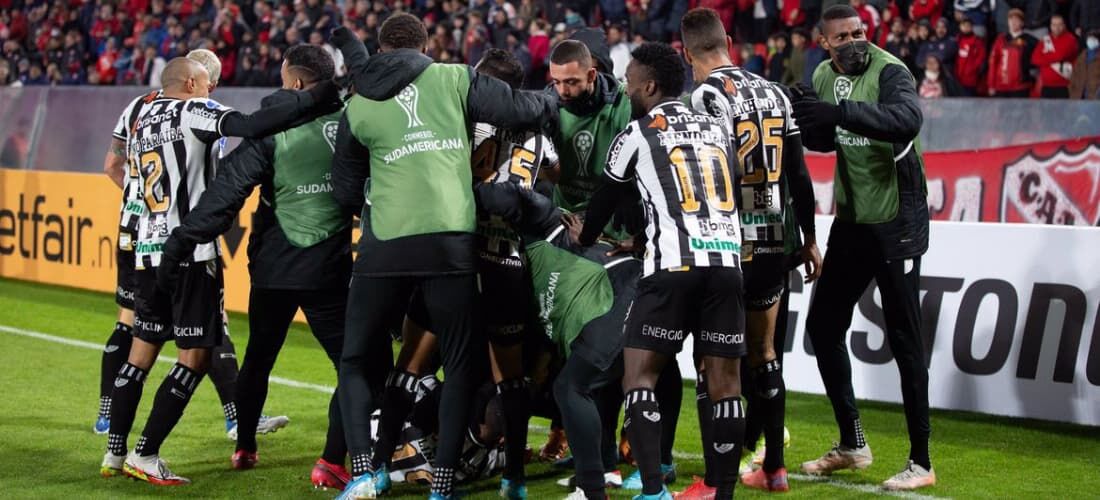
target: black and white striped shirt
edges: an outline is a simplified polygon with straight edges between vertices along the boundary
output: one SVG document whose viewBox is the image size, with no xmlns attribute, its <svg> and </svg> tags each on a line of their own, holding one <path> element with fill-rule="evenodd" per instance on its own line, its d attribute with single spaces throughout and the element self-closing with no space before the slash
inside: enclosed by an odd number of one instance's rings
<svg viewBox="0 0 1100 500">
<path fill-rule="evenodd" d="M 694 111 L 679 101 L 663 103 L 632 123 L 612 141 L 604 174 L 612 181 L 625 182 L 636 180 L 646 215 L 646 233 L 648 237 L 643 276 L 648 276 L 659 270 L 693 267 L 738 267 L 741 243 L 736 197 L 737 181 L 736 157 L 723 119 Z"/>
<path fill-rule="evenodd" d="M 492 183 L 514 182 L 526 189 L 532 189 L 541 168 L 555 166 L 559 160 L 553 141 L 538 132 L 504 130 L 485 123 L 476 123 L 474 130 L 473 152 L 470 160 L 475 173 L 482 181 Z M 492 257 L 519 257 L 519 237 L 500 217 L 479 213 L 478 227 L 479 239 L 479 251 L 486 252 Z"/>
<path fill-rule="evenodd" d="M 120 207 L 120 222 L 119 247 L 123 250 L 132 251 L 135 243 L 134 238 L 137 228 L 138 219 L 144 210 L 144 204 L 141 199 L 139 176 L 137 169 L 137 165 L 127 161 L 127 167 L 124 181 L 122 201 Z M 112 136 L 116 139 L 123 142 L 124 146 L 128 146 L 131 130 L 146 105 L 161 95 L 162 91 L 157 90 L 136 98 L 128 104 L 121 114 L 112 132 Z"/>
<path fill-rule="evenodd" d="M 138 218 L 136 253 L 136 265 L 139 270 L 159 266 L 163 244 L 172 231 L 197 203 L 214 174 L 212 152 L 222 134 L 220 126 L 223 118 L 234 110 L 207 98 L 182 100 L 160 96 L 146 105 L 133 125 L 127 148 L 131 164 L 137 166 L 139 188 L 145 211 Z M 193 257 L 195 261 L 208 261 L 218 256 L 216 242 L 197 245 Z"/>
<path fill-rule="evenodd" d="M 800 133 L 791 115 L 790 100 L 780 85 L 737 67 L 727 66 L 715 69 L 691 95 L 692 107 L 697 111 L 724 118 L 728 132 L 734 142 L 738 160 L 743 167 L 741 218 L 745 240 L 765 245 L 782 243 L 784 235 L 783 224 L 784 208 L 781 181 L 784 154 L 801 154 L 801 151 L 784 151 L 784 138 Z"/>
</svg>

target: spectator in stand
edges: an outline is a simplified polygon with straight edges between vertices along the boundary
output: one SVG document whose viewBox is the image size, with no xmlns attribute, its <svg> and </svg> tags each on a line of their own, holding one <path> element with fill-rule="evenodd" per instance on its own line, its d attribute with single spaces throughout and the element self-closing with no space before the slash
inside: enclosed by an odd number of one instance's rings
<svg viewBox="0 0 1100 500">
<path fill-rule="evenodd" d="M 535 21 L 542 13 L 542 8 L 533 0 L 521 0 L 521 1 L 518 11 L 518 15 L 521 19 L 525 19 L 529 24 Z"/>
<path fill-rule="evenodd" d="M 646 12 L 646 22 L 649 32 L 649 39 L 656 41 L 667 42 L 671 40 L 673 33 L 679 33 L 681 19 L 690 6 L 688 0 L 649 0 Z"/>
<path fill-rule="evenodd" d="M 924 62 L 924 70 L 918 86 L 918 92 L 921 98 L 929 99 L 933 98 L 958 97 L 962 95 L 963 91 L 961 87 L 944 65 L 943 66 L 939 60 L 935 55 L 929 55 Z"/>
<path fill-rule="evenodd" d="M 481 58 L 484 50 L 488 48 L 489 40 L 489 33 L 483 23 L 483 15 L 476 10 L 469 13 L 468 18 L 468 25 L 465 31 L 464 40 L 462 45 L 464 62 L 468 64 L 476 64 Z"/>
<path fill-rule="evenodd" d="M 631 46 L 627 42 L 627 38 L 622 26 L 618 24 L 610 24 L 607 30 L 607 42 L 611 59 L 613 63 L 614 71 L 614 76 L 620 81 L 625 81 L 626 68 L 631 59 Z"/>
<path fill-rule="evenodd" d="M 883 48 L 890 53 L 904 62 L 907 67 L 911 68 L 915 66 L 915 54 L 918 48 L 915 41 L 911 40 L 908 34 L 907 22 L 899 18 L 894 20 Z"/>
<path fill-rule="evenodd" d="M 802 10 L 800 0 L 785 0 L 780 11 L 780 20 L 784 29 L 791 30 L 801 27 L 806 21 L 806 13 Z"/>
<path fill-rule="evenodd" d="M 1070 24 L 1074 29 L 1076 34 L 1081 37 L 1096 30 L 1100 30 L 1100 1 L 1094 0 L 1074 0 L 1070 13 Z"/>
<path fill-rule="evenodd" d="M 35 62 L 30 64 L 28 72 L 23 82 L 26 86 L 37 85 L 46 85 L 49 83 L 42 67 L 40 63 Z"/>
<path fill-rule="evenodd" d="M 774 82 L 781 82 L 787 67 L 787 59 L 789 55 L 789 50 L 787 38 L 785 33 L 780 32 L 772 35 L 768 40 L 768 60 L 766 74 L 767 79 Z"/>
<path fill-rule="evenodd" d="M 957 37 L 958 53 L 955 66 L 955 75 L 967 96 L 978 96 L 982 78 L 986 70 L 987 58 L 986 40 L 974 32 L 972 23 L 969 17 L 964 17 L 958 26 L 960 31 Z"/>
<path fill-rule="evenodd" d="M 54 86 L 58 85 L 63 84 L 64 79 L 62 74 L 57 63 L 51 62 L 48 66 L 46 72 L 46 76 L 49 84 Z"/>
<path fill-rule="evenodd" d="M 827 51 L 820 46 L 821 34 L 819 28 L 815 25 L 812 29 L 809 40 L 810 46 L 806 51 L 806 58 L 804 72 L 802 76 L 802 82 L 812 87 L 812 76 L 817 67 L 825 60 L 829 57 Z"/>
<path fill-rule="evenodd" d="M 889 37 L 893 30 L 894 23 L 899 17 L 893 14 L 893 10 L 887 9 L 882 12 L 881 27 L 870 39 L 872 43 L 880 47 L 885 47 Z M 867 32 L 867 36 L 871 37 L 873 35 Z"/>
<path fill-rule="evenodd" d="M 968 19 L 971 23 L 972 29 L 975 34 L 983 39 L 987 38 L 987 34 L 986 27 L 991 15 L 990 0 L 954 0 L 954 8 L 957 24 L 961 25 L 963 18 Z"/>
<path fill-rule="evenodd" d="M 505 44 L 502 48 L 508 51 L 513 55 L 523 68 L 525 80 L 531 77 L 532 58 L 529 50 L 526 45 L 522 41 L 523 33 L 518 30 L 512 30 L 506 37 Z"/>
<path fill-rule="evenodd" d="M 343 56 L 341 52 L 325 41 L 325 37 L 320 30 L 315 30 L 310 35 L 310 45 L 319 46 L 332 57 L 335 69 L 335 74 L 337 77 L 342 76 L 346 73 L 346 69 Z"/>
<path fill-rule="evenodd" d="M 806 69 L 806 47 L 808 35 L 803 28 L 796 28 L 792 33 L 790 47 L 785 70 L 781 78 L 780 83 L 787 86 L 792 86 L 801 81 Z"/>
<path fill-rule="evenodd" d="M 1024 31 L 1025 21 L 1023 10 L 1011 9 L 1008 14 L 1008 23 L 1009 31 L 998 36 L 991 50 L 987 78 L 989 95 L 1000 97 L 1028 97 L 1035 81 L 1031 75 L 1030 57 L 1037 43 L 1036 39 Z"/>
<path fill-rule="evenodd" d="M 1072 65 L 1078 54 L 1078 46 L 1076 37 L 1068 31 L 1064 19 L 1059 14 L 1050 18 L 1050 32 L 1036 46 L 1031 55 L 1031 61 L 1033 65 L 1039 68 L 1039 79 L 1041 87 L 1041 97 L 1048 98 L 1069 98 L 1069 79 L 1072 73 Z"/>
<path fill-rule="evenodd" d="M 0 87 L 21 87 L 22 83 L 12 74 L 12 70 L 10 62 L 5 59 L 0 59 Z"/>
<path fill-rule="evenodd" d="M 532 61 L 531 66 L 531 70 L 526 83 L 527 88 L 538 89 L 543 88 L 547 79 L 546 75 L 547 71 L 547 65 L 546 60 L 549 54 L 550 46 L 550 39 L 548 31 L 549 27 L 545 21 L 541 19 L 536 19 L 530 25 L 529 32 L 529 36 L 526 43 Z"/>
<path fill-rule="evenodd" d="M 248 55 L 241 59 L 241 67 L 237 74 L 237 78 L 236 85 L 247 87 L 261 87 L 268 86 L 269 82 L 264 72 L 256 68 L 255 56 Z"/>
<path fill-rule="evenodd" d="M 764 58 L 754 52 L 752 44 L 744 43 L 740 47 L 740 58 L 741 62 L 740 66 L 747 71 L 763 77 L 765 74 L 765 62 Z"/>
<path fill-rule="evenodd" d="M 160 77 L 162 72 L 166 64 L 166 60 L 158 55 L 155 46 L 148 45 L 143 49 L 141 57 L 135 58 L 132 70 L 136 73 L 138 84 L 158 88 L 162 87 Z"/>
<path fill-rule="evenodd" d="M 1075 99 L 1095 100 L 1100 98 L 1100 56 L 1100 28 L 1087 33 L 1085 44 L 1085 48 L 1078 57 L 1074 65 L 1070 81 L 1070 98 Z M 2 78 L 0 78 L 0 84 L 2 84 Z"/>
<path fill-rule="evenodd" d="M 944 10 L 943 5 L 941 0 L 914 0 L 909 7 L 909 19 L 915 22 L 919 22 L 922 20 L 927 20 L 930 26 L 938 22 L 942 15 Z"/>
<path fill-rule="evenodd" d="M 491 43 L 493 47 L 504 48 L 506 44 L 506 39 L 508 35 L 513 29 L 509 20 L 507 13 L 504 9 L 495 9 L 492 14 L 491 21 L 489 28 Z M 471 64 L 475 64 L 481 59 L 471 60 Z"/>
<path fill-rule="evenodd" d="M 910 26 L 909 35 L 909 40 L 914 42 L 914 47 L 915 53 L 910 59 L 913 64 L 911 67 L 915 67 L 919 69 L 921 64 L 923 64 L 922 51 L 927 49 L 933 41 L 933 31 L 928 21 L 924 19 Z M 912 33 L 915 26 L 915 37 Z M 920 71 L 913 71 L 916 74 Z"/>
<path fill-rule="evenodd" d="M 941 17 L 936 24 L 935 32 L 926 41 L 921 44 L 917 54 L 917 61 L 922 68 L 924 63 L 929 56 L 935 56 L 941 64 L 953 69 L 958 50 L 958 46 L 955 38 L 951 36 L 948 30 L 948 23 L 947 19 Z"/>
<path fill-rule="evenodd" d="M 1036 39 L 1041 39 L 1049 33 L 1049 25 L 1052 15 L 1058 12 L 1057 0 L 1005 0 L 1010 4 L 1024 11 L 1025 24 L 1024 28 L 1026 32 Z"/>
<path fill-rule="evenodd" d="M 850 0 L 851 7 L 855 9 L 864 25 L 869 39 L 873 39 L 881 24 L 881 17 L 878 10 L 873 6 L 869 5 L 865 0 Z"/>
</svg>

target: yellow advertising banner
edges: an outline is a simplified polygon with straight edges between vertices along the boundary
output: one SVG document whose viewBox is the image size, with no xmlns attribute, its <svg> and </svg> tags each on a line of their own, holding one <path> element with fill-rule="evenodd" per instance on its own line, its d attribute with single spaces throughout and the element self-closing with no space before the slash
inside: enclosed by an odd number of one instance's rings
<svg viewBox="0 0 1100 500">
<path fill-rule="evenodd" d="M 114 293 L 117 277 L 116 256 L 121 190 L 102 174 L 16 170 L 0 168 L 0 276 L 11 278 Z M 246 202 L 236 223 L 221 239 L 225 269 L 226 308 L 237 312 L 247 312 L 249 289 L 246 244 L 250 232 L 251 216 L 257 206 L 258 194 L 254 192 Z"/>
</svg>

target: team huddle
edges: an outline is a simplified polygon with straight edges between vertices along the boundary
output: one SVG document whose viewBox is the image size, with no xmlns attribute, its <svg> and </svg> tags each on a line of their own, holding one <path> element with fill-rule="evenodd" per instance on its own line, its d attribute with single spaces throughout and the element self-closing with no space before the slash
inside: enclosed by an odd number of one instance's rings
<svg viewBox="0 0 1100 500">
<path fill-rule="evenodd" d="M 190 482 L 170 470 L 158 452 L 205 374 L 215 382 L 235 447 L 233 469 L 259 467 L 256 435 L 279 430 L 289 419 L 263 415 L 270 374 L 295 314 L 300 308 L 338 376 L 323 450 L 310 475 L 313 486 L 339 489 L 344 499 L 383 497 L 396 481 L 430 484 L 430 498 L 455 499 L 459 483 L 501 474 L 500 497 L 527 499 L 528 422 L 533 415 L 551 419 L 550 437 L 536 457 L 573 467 L 573 476 L 560 482 L 568 499 L 607 499 L 607 488 L 634 489 L 641 500 L 673 498 L 668 486 L 677 478 L 672 450 L 683 389 L 675 357 L 692 338 L 705 475 L 674 498 L 731 499 L 737 484 L 773 492 L 789 490 L 783 452 L 785 394 L 776 332 L 786 331 L 785 299 L 791 269 L 804 264 L 808 283 L 823 272 L 814 227 L 814 192 L 803 158 L 802 132 L 792 102 L 818 99 L 765 80 L 730 64 L 728 36 L 714 10 L 694 8 L 681 21 L 684 56 L 667 44 L 645 43 L 633 50 L 625 84 L 615 80 L 602 31 L 582 30 L 553 48 L 549 59 L 551 85 L 543 92 L 522 91 L 523 67 L 508 51 L 489 49 L 476 67 L 436 63 L 423 54 L 428 34 L 419 18 L 398 13 L 381 24 L 377 55 L 343 27 L 330 40 L 343 54 L 349 77 L 337 85 L 332 57 L 318 46 L 298 45 L 285 52 L 281 89 L 265 98 L 259 110 L 247 116 L 210 99 L 219 62 L 209 51 L 169 61 L 162 75 L 163 88 L 134 100 L 120 116 L 104 166 L 123 190 L 119 240 L 118 323 L 104 353 L 98 432 L 109 436 L 100 472 L 171 486 Z M 225 320 L 219 236 L 228 229 L 257 185 L 260 196 L 249 243 L 249 340 L 239 372 Z M 152 410 L 134 448 L 128 442 L 146 376 L 165 341 L 178 346 L 178 358 L 154 396 Z M 839 445 L 801 469 L 813 475 L 869 466 L 871 458 L 859 428 L 859 446 Z M 897 490 L 916 487 L 910 468 L 884 484 Z M 684 58 L 691 66 L 695 89 L 685 96 Z M 226 136 L 244 139 L 230 154 L 221 153 Z M 627 458 L 638 470 L 624 480 L 618 469 Z M 352 229 L 357 222 L 361 232 L 353 254 Z"/>
</svg>

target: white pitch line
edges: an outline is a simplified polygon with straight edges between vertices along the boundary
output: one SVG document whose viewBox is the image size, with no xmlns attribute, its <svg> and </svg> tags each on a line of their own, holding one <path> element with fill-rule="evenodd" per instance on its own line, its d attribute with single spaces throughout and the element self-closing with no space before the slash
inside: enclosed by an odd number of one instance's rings
<svg viewBox="0 0 1100 500">
<path fill-rule="evenodd" d="M 897 497 L 913 500 L 927 500 L 943 498 L 931 496 L 910 492 L 891 492 L 872 485 L 847 482 L 828 477 L 821 477 L 795 473 L 789 475 L 789 478 L 799 481 L 823 483 L 835 487 L 864 493 Z M 103 345 L 85 341 L 2 325 L 0 325 L 1 332 L 82 348 L 99 351 L 103 349 Z M 273 376 L 269 380 L 280 385 L 332 394 L 336 390 L 332 387 Z M 683 460 L 703 461 L 703 455 L 674 450 L 673 457 Z M 538 424 L 530 424 L 529 429 L 544 433 L 549 428 Z M 175 359 L 164 356 L 158 356 L 157 361 L 167 363 L 175 363 Z"/>
<path fill-rule="evenodd" d="M 99 351 L 103 351 L 103 345 L 80 340 L 6 326 L 0 325 L 1 332 L 77 347 Z M 329 394 L 334 393 L 335 387 L 293 380 L 275 376 L 270 376 L 269 381 L 273 383 L 290 387 L 312 390 Z M 175 363 L 176 359 L 165 356 L 158 356 L 157 361 L 165 363 Z"/>
</svg>

